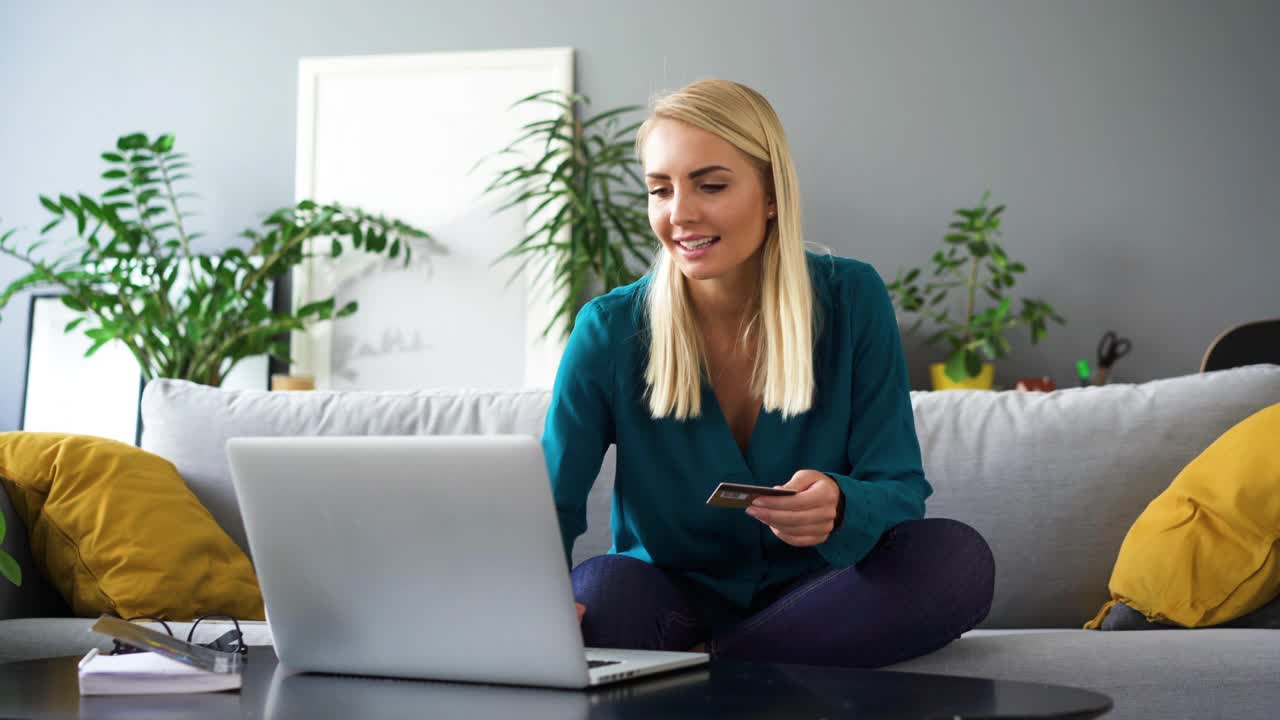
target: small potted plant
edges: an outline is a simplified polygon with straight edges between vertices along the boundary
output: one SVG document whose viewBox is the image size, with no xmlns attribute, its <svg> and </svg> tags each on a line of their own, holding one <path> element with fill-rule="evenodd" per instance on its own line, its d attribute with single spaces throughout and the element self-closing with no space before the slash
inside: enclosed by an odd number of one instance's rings
<svg viewBox="0 0 1280 720">
<path fill-rule="evenodd" d="M 949 353 L 944 362 L 930 365 L 934 389 L 972 388 L 990 390 L 993 386 L 995 360 L 1006 355 L 1011 348 L 1004 333 L 1019 326 L 1028 327 L 1032 344 L 1046 336 L 1048 320 L 1066 324 L 1047 302 L 1024 297 L 1020 312 L 1010 312 L 1013 300 L 1009 292 L 1015 286 L 1015 276 L 1026 271 L 1025 264 L 1011 260 L 999 242 L 1001 218 L 1005 205 L 988 208 L 989 190 L 976 208 L 954 210 L 957 220 L 950 224 L 942 246 L 932 257 L 932 277 L 922 283 L 922 268 L 901 269 L 888 288 L 896 305 L 905 312 L 919 316 L 907 332 L 914 332 L 926 318 L 940 329 L 925 340 L 930 346 L 944 341 Z M 960 290 L 964 301 L 963 314 L 953 317 L 947 300 L 952 290 Z M 990 300 L 990 305 L 979 308 L 979 301 Z"/>
</svg>

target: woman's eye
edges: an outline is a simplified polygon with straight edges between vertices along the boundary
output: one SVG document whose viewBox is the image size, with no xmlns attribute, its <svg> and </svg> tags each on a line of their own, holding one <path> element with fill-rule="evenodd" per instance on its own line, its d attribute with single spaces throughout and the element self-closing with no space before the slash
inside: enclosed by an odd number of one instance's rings
<svg viewBox="0 0 1280 720">
<path fill-rule="evenodd" d="M 713 184 L 709 183 L 700 186 L 703 190 L 714 193 L 724 190 L 726 186 L 725 184 Z M 662 196 L 670 191 L 666 188 L 656 188 L 648 192 L 652 196 Z"/>
</svg>

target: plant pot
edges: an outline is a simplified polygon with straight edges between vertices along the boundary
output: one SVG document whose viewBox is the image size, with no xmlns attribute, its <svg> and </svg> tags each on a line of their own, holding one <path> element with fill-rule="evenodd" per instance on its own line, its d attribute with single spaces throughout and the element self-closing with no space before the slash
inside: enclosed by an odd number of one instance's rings
<svg viewBox="0 0 1280 720">
<path fill-rule="evenodd" d="M 976 377 L 971 377 L 959 382 L 953 381 L 945 374 L 945 363 L 935 363 L 930 365 L 930 370 L 933 390 L 970 389 L 989 390 L 993 389 L 994 373 L 994 366 L 990 363 L 984 363 L 980 372 Z"/>
</svg>

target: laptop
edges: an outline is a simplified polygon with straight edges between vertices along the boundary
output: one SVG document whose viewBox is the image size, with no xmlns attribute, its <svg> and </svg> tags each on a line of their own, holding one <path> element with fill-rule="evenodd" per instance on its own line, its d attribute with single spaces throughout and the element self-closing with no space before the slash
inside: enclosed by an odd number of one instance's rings
<svg viewBox="0 0 1280 720">
<path fill-rule="evenodd" d="M 708 654 L 584 648 L 542 449 L 535 437 L 520 435 L 452 436 L 274 437 L 229 439 L 227 450 L 232 479 L 280 663 L 291 671 L 332 673 L 565 688 L 583 688 L 707 663 Z"/>
</svg>

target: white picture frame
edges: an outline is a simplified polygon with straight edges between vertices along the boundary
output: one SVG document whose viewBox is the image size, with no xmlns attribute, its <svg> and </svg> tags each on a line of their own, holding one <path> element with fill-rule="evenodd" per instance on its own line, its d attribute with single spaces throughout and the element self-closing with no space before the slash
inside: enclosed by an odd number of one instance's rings
<svg viewBox="0 0 1280 720">
<path fill-rule="evenodd" d="M 354 299 L 361 307 L 353 316 L 318 323 L 292 336 L 292 373 L 313 375 L 318 389 L 393 391 L 439 388 L 523 389 L 551 387 L 565 345 L 560 332 L 542 335 L 559 304 L 557 296 L 530 284 L 538 263 L 511 281 L 519 261 L 493 262 L 536 226 L 525 224 L 529 207 L 493 213 L 511 197 L 482 191 L 515 157 L 493 157 L 521 135 L 524 124 L 557 115 L 552 104 L 511 105 L 541 90 L 573 91 L 573 49 L 542 49 L 301 59 L 299 66 L 296 199 L 353 206 L 408 222 L 431 233 L 436 244 L 417 245 L 411 265 L 351 250 L 332 260 L 323 246 L 293 272 L 294 308 L 334 295 L 339 307 Z"/>
<path fill-rule="evenodd" d="M 53 432 L 89 435 L 135 444 L 137 434 L 142 375 L 139 364 L 122 341 L 108 342 L 90 357 L 83 355 L 92 343 L 81 331 L 64 332 L 66 325 L 82 314 L 67 307 L 57 294 L 32 294 L 30 301 L 27 362 L 19 429 L 32 432 Z"/>
</svg>

